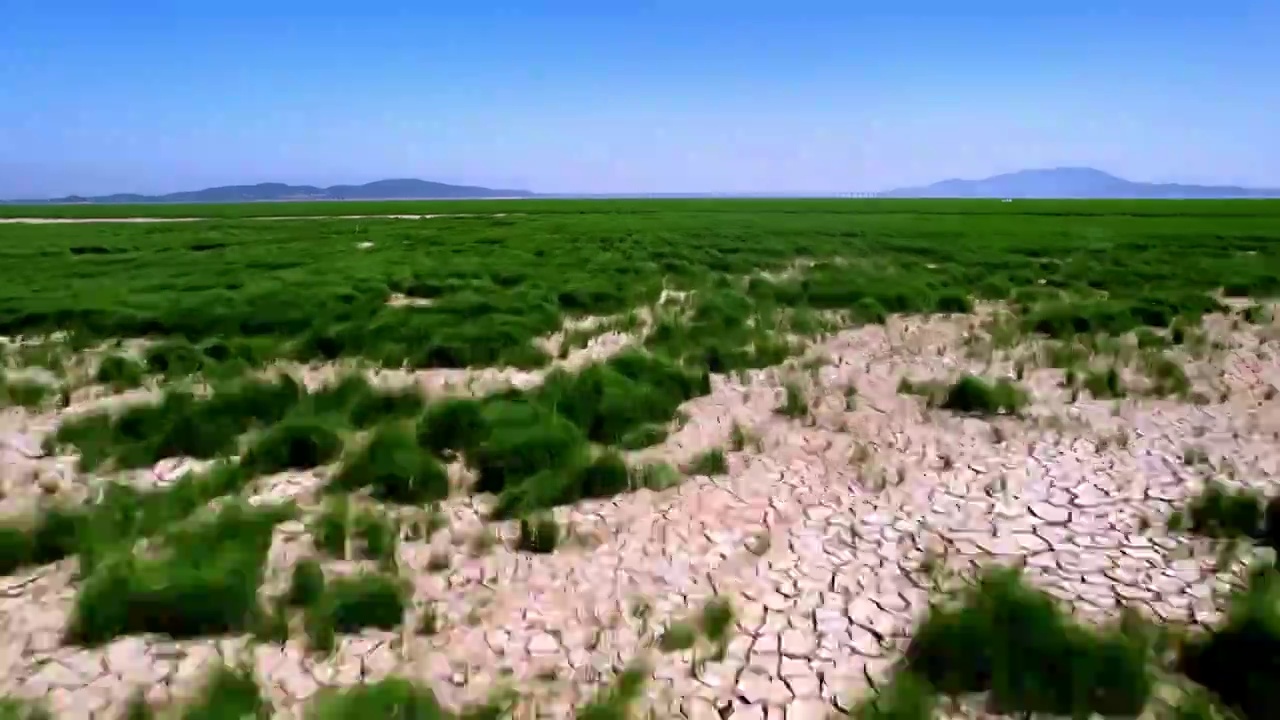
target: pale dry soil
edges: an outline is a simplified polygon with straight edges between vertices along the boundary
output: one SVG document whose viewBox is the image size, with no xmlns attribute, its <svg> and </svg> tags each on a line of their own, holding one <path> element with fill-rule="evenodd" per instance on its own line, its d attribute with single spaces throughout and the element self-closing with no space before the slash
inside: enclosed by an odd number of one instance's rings
<svg viewBox="0 0 1280 720">
<path fill-rule="evenodd" d="M 637 454 L 682 463 L 709 447 L 727 447 L 735 421 L 751 436 L 743 451 L 729 451 L 726 477 L 694 477 L 665 492 L 643 491 L 556 511 L 574 536 L 549 556 L 514 552 L 510 525 L 484 527 L 482 500 L 459 498 L 444 505 L 450 524 L 427 540 L 403 542 L 400 571 L 413 583 L 415 608 L 405 627 L 429 604 L 441 619 L 438 635 L 371 631 L 341 638 L 332 656 L 308 654 L 300 638 L 283 645 L 250 645 L 245 637 L 183 641 L 131 636 L 95 650 L 64 646 L 59 641 L 72 603 L 74 560 L 0 580 L 0 693 L 47 699 L 59 718 L 112 717 L 136 688 L 158 703 L 189 697 L 212 663 L 248 659 L 281 717 L 295 717 L 316 691 L 401 674 L 429 683 L 448 705 L 478 701 L 504 682 L 524 692 L 527 716 L 564 717 L 632 659 L 649 658 L 654 672 L 647 701 L 657 717 L 818 718 L 850 705 L 885 676 L 923 612 L 937 576 L 921 569 L 927 564 L 960 573 L 989 562 L 1023 563 L 1031 581 L 1069 602 L 1080 618 L 1104 621 L 1127 605 L 1164 620 L 1212 624 L 1243 560 L 1222 570 L 1209 543 L 1171 536 L 1163 527 L 1174 508 L 1203 487 L 1207 470 L 1182 462 L 1187 447 L 1203 449 L 1221 476 L 1229 462 L 1240 482 L 1266 489 L 1279 469 L 1280 404 L 1268 399 L 1280 381 L 1280 343 L 1254 328 L 1215 323 L 1228 348 L 1186 365 L 1207 404 L 1134 396 L 1121 400 L 1070 399 L 1058 369 L 1029 369 L 1024 383 L 1034 397 L 1024 416 L 985 420 L 925 408 L 920 399 L 895 392 L 901 377 L 952 379 L 963 370 L 993 376 L 1013 373 L 1011 362 L 971 357 L 963 340 L 974 318 L 903 319 L 837 333 L 814 345 L 817 362 L 714 378 L 712 394 L 685 404 L 686 422 L 661 446 Z M 716 594 L 732 600 L 739 618 L 726 658 L 695 671 L 689 652 L 661 656 L 644 645 L 663 624 L 691 615 Z M 39 458 L 39 434 L 56 423 L 7 411 L 7 437 L 3 458 L 7 494 L 32 496 L 45 491 L 16 485 L 36 467 L 75 487 L 86 485 L 66 458 Z M 296 560 L 314 552 L 301 522 L 280 526 L 269 558 L 268 587 L 279 588 Z M 311 503 L 327 469 L 262 478 L 251 490 L 257 500 L 292 498 Z M 788 380 L 810 388 L 811 417 L 795 420 L 775 413 Z M 500 542 L 485 551 L 473 546 L 483 532 L 495 532 Z M 429 557 L 448 555 L 449 570 L 429 571 Z M 639 602 L 652 609 L 646 622 L 632 612 Z M 330 562 L 327 572 L 350 572 L 350 563 Z"/>
</svg>

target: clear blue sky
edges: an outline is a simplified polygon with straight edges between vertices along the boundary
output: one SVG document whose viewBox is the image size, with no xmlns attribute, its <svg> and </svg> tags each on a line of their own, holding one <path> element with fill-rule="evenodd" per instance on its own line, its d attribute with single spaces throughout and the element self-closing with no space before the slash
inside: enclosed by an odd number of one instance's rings
<svg viewBox="0 0 1280 720">
<path fill-rule="evenodd" d="M 1036 167 L 1086 164 L 1137 180 L 1243 184 L 1280 187 L 1280 2 L 1244 0 L 863 0 L 824 1 L 696 0 L 419 0 L 415 2 L 296 0 L 0 0 L 0 198 L 129 191 L 150 193 L 258 181 L 328 184 L 408 177 L 558 192 L 815 192 L 866 191 Z"/>
</svg>

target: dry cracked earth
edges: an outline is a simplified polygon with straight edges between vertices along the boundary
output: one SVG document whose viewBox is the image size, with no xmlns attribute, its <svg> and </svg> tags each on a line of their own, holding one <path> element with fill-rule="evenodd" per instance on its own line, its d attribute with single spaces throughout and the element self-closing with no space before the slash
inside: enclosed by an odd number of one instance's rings
<svg viewBox="0 0 1280 720">
<path fill-rule="evenodd" d="M 1015 373 L 1008 353 L 975 351 L 969 336 L 979 317 L 906 318 L 834 334 L 814 344 L 806 362 L 714 379 L 712 393 L 685 404 L 683 425 L 662 445 L 637 454 L 682 463 L 707 448 L 726 447 L 729 473 L 718 477 L 695 476 L 664 492 L 646 490 L 556 511 L 575 539 L 547 555 L 517 553 L 512 526 L 484 525 L 482 500 L 460 498 L 445 504 L 448 527 L 400 547 L 400 572 L 413 582 L 416 612 L 431 605 L 440 620 L 436 635 L 372 631 L 342 637 L 329 657 L 307 653 L 300 640 L 277 646 L 236 638 L 181 641 L 132 636 L 93 650 L 61 645 L 73 596 L 74 559 L 0 581 L 0 694 L 46 699 L 57 718 L 114 717 L 137 689 L 157 703 L 175 702 L 193 693 L 213 663 L 248 659 L 279 717 L 296 717 L 317 690 L 403 675 L 428 683 L 449 706 L 479 701 L 504 682 L 521 691 L 527 717 L 564 717 L 634 658 L 649 657 L 653 675 L 646 706 L 657 717 L 818 719 L 852 704 L 885 677 L 942 578 L 992 562 L 1024 564 L 1029 580 L 1065 600 L 1082 618 L 1105 620 L 1127 605 L 1166 620 L 1213 623 L 1243 560 L 1223 569 L 1212 546 L 1164 530 L 1173 508 L 1203 487 L 1208 466 L 1257 486 L 1277 475 L 1280 405 L 1270 399 L 1280 381 L 1280 344 L 1271 330 L 1216 317 L 1205 323 L 1222 346 L 1185 366 L 1201 397 L 1198 404 L 1133 394 L 1120 400 L 1073 399 L 1059 369 L 1028 368 L 1024 383 L 1033 400 L 1022 416 L 985 420 L 927 408 L 920 398 L 898 392 L 900 379 L 948 379 L 965 370 L 991 377 Z M 40 441 L 58 417 L 4 410 L 3 509 L 10 512 L 52 494 L 87 495 L 89 479 L 76 475 L 72 458 L 40 457 Z M 646 647 L 656 628 L 691 614 L 716 595 L 732 600 L 737 624 L 724 659 L 695 666 L 688 651 L 663 655 Z M 294 561 L 313 552 L 301 522 L 278 527 L 269 559 L 268 584 L 281 585 Z M 259 498 L 312 499 L 327 470 L 262 478 L 253 489 Z M 787 381 L 808 387 L 810 414 L 797 420 L 777 413 Z M 475 540 L 493 531 L 500 542 L 480 552 Z M 733 450 L 734 425 L 746 430 L 745 447 Z M 442 554 L 450 559 L 447 571 L 427 566 Z M 168 463 L 153 474 L 168 477 L 181 463 Z M 338 574 L 350 569 L 338 561 L 325 569 Z M 1208 462 L 1187 463 L 1191 448 Z M 424 373 L 424 386 L 441 381 Z"/>
</svg>

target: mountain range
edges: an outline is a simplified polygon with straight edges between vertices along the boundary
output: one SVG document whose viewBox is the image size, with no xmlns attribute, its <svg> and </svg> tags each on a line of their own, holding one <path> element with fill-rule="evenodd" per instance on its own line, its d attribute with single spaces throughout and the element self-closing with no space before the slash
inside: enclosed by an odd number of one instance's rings
<svg viewBox="0 0 1280 720">
<path fill-rule="evenodd" d="M 1117 199 L 1173 199 L 1280 198 L 1280 189 L 1268 189 L 1129 181 L 1096 169 L 1083 167 L 1061 167 L 1045 169 L 1029 169 L 976 180 L 950 179 L 922 187 L 902 188 L 876 194 L 888 198 Z M 389 179 L 358 185 L 339 185 L 323 187 L 277 183 L 224 186 L 161 195 L 117 194 L 90 197 L 70 196 L 56 199 L 7 201 L 21 203 L 59 204 L 81 203 L 98 204 L 148 203 L 232 203 L 276 201 L 388 200 L 552 197 L 575 198 L 604 197 L 730 197 L 734 195 L 705 193 L 630 195 L 601 195 L 579 194 L 539 195 L 526 190 L 502 189 L 456 185 L 413 179 Z M 750 197 L 785 197 L 778 194 L 759 193 Z"/>
<path fill-rule="evenodd" d="M 530 197 L 534 194 L 526 190 L 495 189 L 473 186 L 454 185 L 413 179 L 387 179 L 360 185 L 338 185 L 327 187 L 275 183 L 223 186 L 161 195 L 117 194 L 89 197 L 72 196 L 45 200 L 26 200 L 14 202 L 59 204 L 78 203 L 104 204 L 153 203 L 234 203 L 272 201 L 305 201 L 503 198 Z"/>
<path fill-rule="evenodd" d="M 1217 199 L 1240 198 L 1280 198 L 1280 189 L 1262 189 L 1233 186 L 1214 186 L 1168 183 L 1150 183 L 1129 181 L 1096 169 L 1081 167 L 1061 167 L 1046 169 L 1031 169 L 975 180 L 949 179 L 922 187 L 897 189 L 882 193 L 881 197 L 904 198 L 1113 199 Z"/>
</svg>

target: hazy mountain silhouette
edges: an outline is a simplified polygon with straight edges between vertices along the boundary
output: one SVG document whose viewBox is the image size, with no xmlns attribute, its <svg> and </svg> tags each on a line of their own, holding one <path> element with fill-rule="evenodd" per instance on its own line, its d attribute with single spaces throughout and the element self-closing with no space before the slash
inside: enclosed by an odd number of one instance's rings
<svg viewBox="0 0 1280 720">
<path fill-rule="evenodd" d="M 472 186 L 453 185 L 414 179 L 389 179 L 358 185 L 337 185 L 324 188 L 306 185 L 299 186 L 276 183 L 224 186 L 161 195 L 119 194 L 89 197 L 72 196 L 54 199 L 18 201 L 37 203 L 230 203 L 265 201 L 378 200 L 519 197 L 529 197 L 534 194 L 524 190 L 494 189 Z"/>
<path fill-rule="evenodd" d="M 1217 186 L 1132 182 L 1092 168 L 1062 167 L 1047 169 L 1030 169 L 977 180 L 949 179 L 923 187 L 897 189 L 882 193 L 883 197 L 912 198 L 991 198 L 1140 199 L 1280 198 L 1280 189 L 1260 189 L 1231 186 Z"/>
</svg>

